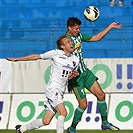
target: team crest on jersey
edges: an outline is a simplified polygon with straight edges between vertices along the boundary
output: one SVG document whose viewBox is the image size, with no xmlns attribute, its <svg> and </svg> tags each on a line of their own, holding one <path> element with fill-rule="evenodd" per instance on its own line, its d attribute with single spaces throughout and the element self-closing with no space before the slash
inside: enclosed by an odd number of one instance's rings
<svg viewBox="0 0 133 133">
<path fill-rule="evenodd" d="M 75 52 L 77 53 L 81 52 L 81 43 L 77 43 L 75 46 Z"/>
</svg>

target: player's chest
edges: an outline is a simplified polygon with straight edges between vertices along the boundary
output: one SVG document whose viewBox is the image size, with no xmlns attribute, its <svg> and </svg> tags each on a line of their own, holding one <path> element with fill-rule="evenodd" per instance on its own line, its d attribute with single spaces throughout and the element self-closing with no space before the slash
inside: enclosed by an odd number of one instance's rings
<svg viewBox="0 0 133 133">
<path fill-rule="evenodd" d="M 62 69 L 66 69 L 73 70 L 75 68 L 76 64 L 76 63 L 73 58 L 64 56 L 57 56 L 59 57 L 55 57 L 54 60 L 54 65 L 59 68 Z"/>
</svg>

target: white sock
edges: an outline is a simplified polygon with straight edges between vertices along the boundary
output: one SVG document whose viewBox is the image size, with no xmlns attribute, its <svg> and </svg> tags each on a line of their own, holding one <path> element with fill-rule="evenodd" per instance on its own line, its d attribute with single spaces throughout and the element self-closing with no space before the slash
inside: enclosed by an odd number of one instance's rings
<svg viewBox="0 0 133 133">
<path fill-rule="evenodd" d="M 57 131 L 57 133 L 63 133 L 64 131 L 64 121 L 65 117 L 60 115 L 59 114 L 56 127 Z"/>
<path fill-rule="evenodd" d="M 37 119 L 35 120 L 30 123 L 26 125 L 22 125 L 20 128 L 20 130 L 22 133 L 28 130 L 37 129 L 45 125 L 43 124 L 42 119 Z"/>
</svg>

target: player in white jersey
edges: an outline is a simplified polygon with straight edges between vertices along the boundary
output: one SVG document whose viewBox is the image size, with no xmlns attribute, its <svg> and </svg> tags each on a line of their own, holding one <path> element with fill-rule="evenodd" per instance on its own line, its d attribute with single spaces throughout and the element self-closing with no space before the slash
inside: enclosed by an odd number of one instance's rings
<svg viewBox="0 0 133 133">
<path fill-rule="evenodd" d="M 45 102 L 44 107 L 45 107 L 47 111 L 43 118 L 41 119 L 37 119 L 28 124 L 24 125 L 17 125 L 16 128 L 16 132 L 18 133 L 22 133 L 28 130 L 37 129 L 41 127 L 49 124 L 57 111 L 59 115 L 56 126 L 57 130 L 57 133 L 63 133 L 64 131 L 64 120 L 67 114 L 67 112 L 65 106 L 63 102 L 63 95 L 65 91 L 68 79 L 71 79 L 79 75 L 78 71 L 76 69 L 78 65 L 79 61 L 78 57 L 77 57 L 71 53 L 75 50 L 74 49 L 73 44 L 69 38 L 65 35 L 63 35 L 58 38 L 57 43 L 58 49 L 52 50 L 47 52 L 43 54 L 34 54 L 18 58 L 6 58 L 10 61 L 25 61 L 41 59 L 52 59 L 52 65 L 49 82 L 48 83 L 45 90 L 45 93 L 47 101 Z"/>
</svg>

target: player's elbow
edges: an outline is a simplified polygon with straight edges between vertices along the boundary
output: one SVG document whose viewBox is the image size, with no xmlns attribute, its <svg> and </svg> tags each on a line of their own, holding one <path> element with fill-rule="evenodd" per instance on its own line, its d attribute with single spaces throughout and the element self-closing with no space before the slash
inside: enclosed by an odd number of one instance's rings
<svg viewBox="0 0 133 133">
<path fill-rule="evenodd" d="M 89 40 L 92 42 L 96 42 L 101 40 L 102 39 L 98 36 L 94 36 Z"/>
</svg>

